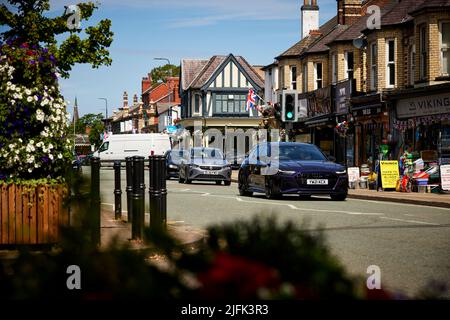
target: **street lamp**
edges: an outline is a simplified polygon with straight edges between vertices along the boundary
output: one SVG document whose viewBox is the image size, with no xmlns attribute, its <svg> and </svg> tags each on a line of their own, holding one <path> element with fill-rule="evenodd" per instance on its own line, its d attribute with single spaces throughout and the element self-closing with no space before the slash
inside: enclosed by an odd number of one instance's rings
<svg viewBox="0 0 450 320">
<path fill-rule="evenodd" d="M 99 98 L 97 99 L 104 100 L 106 104 L 105 120 L 108 121 L 107 118 L 108 120 L 108 102 L 107 98 Z M 110 129 L 109 126 L 109 122 L 107 122 L 108 124 L 107 130 L 109 133 Z"/>
<path fill-rule="evenodd" d="M 170 105 L 171 99 L 171 95 L 169 82 L 167 79 L 166 84 L 166 85 L 168 89 L 168 97 L 169 111 L 168 116 L 170 117 L 170 121 L 172 117 L 172 109 Z M 167 61 L 169 66 L 170 67 L 171 65 L 169 58 L 157 57 L 153 59 L 156 60 L 160 60 Z M 172 69 L 170 68 L 169 71 L 171 77 L 172 75 Z"/>
</svg>

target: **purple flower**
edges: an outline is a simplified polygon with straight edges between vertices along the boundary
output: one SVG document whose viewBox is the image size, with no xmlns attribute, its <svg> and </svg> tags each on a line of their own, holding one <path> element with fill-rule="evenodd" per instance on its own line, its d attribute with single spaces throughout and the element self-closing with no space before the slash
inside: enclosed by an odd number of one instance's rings
<svg viewBox="0 0 450 320">
<path fill-rule="evenodd" d="M 35 65 L 34 64 L 36 63 L 35 60 L 29 60 L 29 64 Z"/>
<path fill-rule="evenodd" d="M 43 53 L 47 53 L 48 51 L 48 49 L 47 48 L 43 48 L 42 51 Z"/>
<path fill-rule="evenodd" d="M 55 58 L 53 54 L 50 54 L 49 58 L 53 63 L 55 60 Z"/>
<path fill-rule="evenodd" d="M 46 156 L 44 156 L 41 158 L 44 163 L 45 163 L 49 162 L 49 158 Z"/>
</svg>

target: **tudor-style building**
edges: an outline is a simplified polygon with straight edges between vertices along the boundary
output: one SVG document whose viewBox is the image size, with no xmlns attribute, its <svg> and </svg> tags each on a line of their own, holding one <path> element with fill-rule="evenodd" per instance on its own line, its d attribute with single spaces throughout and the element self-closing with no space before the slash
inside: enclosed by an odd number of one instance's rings
<svg viewBox="0 0 450 320">
<path fill-rule="evenodd" d="M 226 56 L 216 55 L 207 60 L 185 59 L 181 60 L 181 79 L 180 90 L 182 115 L 181 126 L 192 133 L 196 125 L 200 124 L 203 130 L 213 128 L 223 131 L 227 129 L 236 129 L 259 128 L 262 120 L 259 112 L 255 109 L 246 110 L 246 100 L 250 87 L 261 96 L 264 89 L 264 81 L 255 69 L 242 57 L 230 54 Z"/>
</svg>

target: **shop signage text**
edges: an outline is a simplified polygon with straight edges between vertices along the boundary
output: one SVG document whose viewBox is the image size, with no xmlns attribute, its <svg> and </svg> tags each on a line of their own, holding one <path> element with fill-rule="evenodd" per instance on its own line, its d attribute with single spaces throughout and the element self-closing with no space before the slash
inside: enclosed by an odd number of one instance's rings
<svg viewBox="0 0 450 320">
<path fill-rule="evenodd" d="M 440 167 L 441 183 L 441 187 L 443 190 L 450 191 L 450 165 L 441 165 Z"/>
<path fill-rule="evenodd" d="M 450 93 L 445 93 L 432 96 L 419 97 L 408 99 L 404 99 L 398 100 L 397 107 L 397 118 L 407 118 L 424 116 L 438 114 L 446 113 L 450 113 Z"/>
</svg>

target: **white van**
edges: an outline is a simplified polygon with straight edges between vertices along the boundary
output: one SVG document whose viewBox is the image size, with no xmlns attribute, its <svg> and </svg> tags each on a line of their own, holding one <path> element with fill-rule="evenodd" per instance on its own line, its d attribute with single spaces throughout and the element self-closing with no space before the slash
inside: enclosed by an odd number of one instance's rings
<svg viewBox="0 0 450 320">
<path fill-rule="evenodd" d="M 102 144 L 99 149 L 95 152 L 95 156 L 99 157 L 102 160 L 125 160 L 126 157 L 137 156 L 142 156 L 147 158 L 151 155 L 164 155 L 166 151 L 171 150 L 171 143 L 168 134 L 151 133 L 149 134 L 126 134 L 110 135 Z"/>
</svg>

